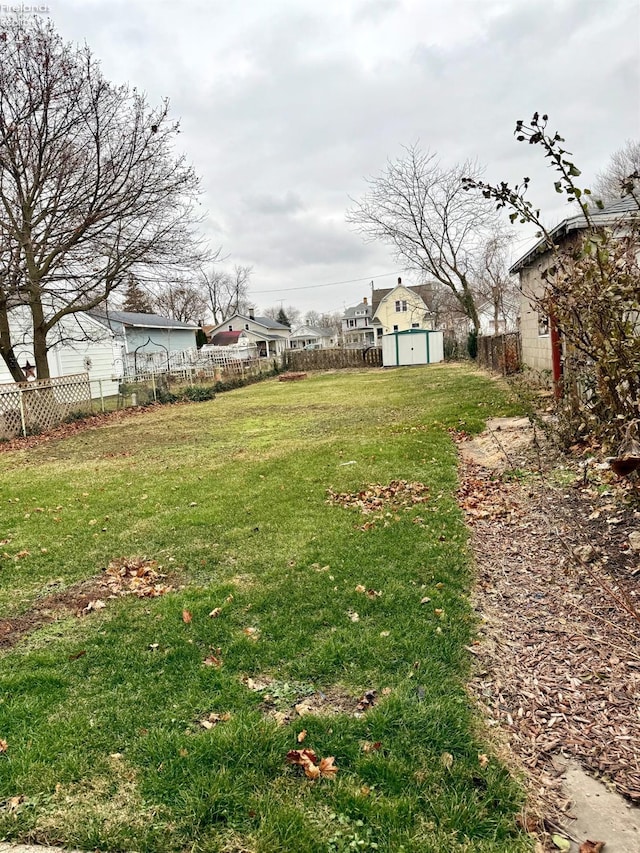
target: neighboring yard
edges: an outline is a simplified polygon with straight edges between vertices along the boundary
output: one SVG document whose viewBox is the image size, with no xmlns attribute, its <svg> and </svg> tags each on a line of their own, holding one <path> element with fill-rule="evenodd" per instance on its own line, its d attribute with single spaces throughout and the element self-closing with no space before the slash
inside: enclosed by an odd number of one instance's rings
<svg viewBox="0 0 640 853">
<path fill-rule="evenodd" d="M 411 853 L 515 853 L 532 849 L 532 840 L 516 828 L 523 793 L 490 749 L 464 687 L 470 668 L 467 650 L 476 628 L 467 596 L 472 574 L 465 527 L 456 502 L 457 456 L 447 428 L 478 432 L 487 416 L 513 413 L 498 385 L 469 367 L 434 367 L 314 375 L 298 383 L 265 382 L 201 404 L 170 407 L 0 456 L 0 837 L 57 842 L 88 849 L 249 853 L 367 850 Z M 312 780 L 285 759 L 295 749 L 312 749 L 318 759 L 306 767 L 315 776 L 319 759 L 333 756 L 338 770 Z M 120 596 L 117 591 L 131 582 L 144 594 L 157 585 L 158 597 Z M 363 516 L 358 500 L 374 509 Z"/>
</svg>

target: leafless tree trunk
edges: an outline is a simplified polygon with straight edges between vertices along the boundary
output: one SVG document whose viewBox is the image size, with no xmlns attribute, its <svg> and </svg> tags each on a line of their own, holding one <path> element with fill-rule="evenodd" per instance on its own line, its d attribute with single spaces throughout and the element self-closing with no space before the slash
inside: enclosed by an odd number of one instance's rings
<svg viewBox="0 0 640 853">
<path fill-rule="evenodd" d="M 17 382 L 26 379 L 13 354 L 11 309 L 22 305 L 31 317 L 34 356 L 38 378 L 49 377 L 48 350 L 56 341 L 56 326 L 66 316 L 93 309 L 126 282 L 131 272 L 138 280 L 158 275 L 160 268 L 180 266 L 196 255 L 194 203 L 199 181 L 184 157 L 176 157 L 171 147 L 179 127 L 169 120 L 168 103 L 151 109 L 143 95 L 127 86 L 116 86 L 105 80 L 89 49 L 65 44 L 50 23 L 36 17 L 30 20 L 12 19 L 5 21 L 0 47 L 0 342 L 0 354 Z"/>
<path fill-rule="evenodd" d="M 382 240 L 392 246 L 398 260 L 409 268 L 434 279 L 450 290 L 475 329 L 479 329 L 479 319 L 473 291 L 474 275 L 484 242 L 497 220 L 494 206 L 481 197 L 471 196 L 463 188 L 462 179 L 480 172 L 478 164 L 469 160 L 447 169 L 441 167 L 435 154 L 424 153 L 415 145 L 406 149 L 403 157 L 395 161 L 389 161 L 384 172 L 368 181 L 369 190 L 347 213 L 347 219 L 369 241 Z"/>
<path fill-rule="evenodd" d="M 245 313 L 249 306 L 248 290 L 253 267 L 249 266 L 235 265 L 233 273 L 222 270 L 216 270 L 215 266 L 208 272 L 203 269 L 200 270 L 200 278 L 209 311 L 216 325 L 222 322 L 235 313 Z M 217 261 L 220 251 L 219 249 L 214 258 L 213 263 Z"/>
</svg>

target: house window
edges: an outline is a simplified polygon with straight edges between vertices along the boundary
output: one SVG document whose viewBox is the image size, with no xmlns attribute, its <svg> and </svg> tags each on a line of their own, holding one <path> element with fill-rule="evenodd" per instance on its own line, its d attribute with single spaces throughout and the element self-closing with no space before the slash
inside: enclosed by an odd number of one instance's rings
<svg viewBox="0 0 640 853">
<path fill-rule="evenodd" d="M 231 325 L 229 325 L 228 328 L 229 331 L 233 331 L 233 326 Z"/>
<path fill-rule="evenodd" d="M 412 323 L 412 324 L 411 328 L 418 329 L 416 328 L 420 328 L 420 327 L 419 323 Z"/>
<path fill-rule="evenodd" d="M 245 330 L 249 330 L 249 324 L 245 324 Z"/>
<path fill-rule="evenodd" d="M 406 300 L 396 300 L 395 305 L 395 311 L 398 312 L 406 312 L 408 309 Z"/>
<path fill-rule="evenodd" d="M 398 331 L 399 328 L 398 325 L 394 325 L 393 328 L 393 332 Z"/>
<path fill-rule="evenodd" d="M 349 320 L 349 327 L 351 328 L 355 327 L 356 323 L 356 321 L 354 320 Z"/>
<path fill-rule="evenodd" d="M 538 315 L 538 336 L 549 336 L 549 320 L 548 316 Z"/>
</svg>

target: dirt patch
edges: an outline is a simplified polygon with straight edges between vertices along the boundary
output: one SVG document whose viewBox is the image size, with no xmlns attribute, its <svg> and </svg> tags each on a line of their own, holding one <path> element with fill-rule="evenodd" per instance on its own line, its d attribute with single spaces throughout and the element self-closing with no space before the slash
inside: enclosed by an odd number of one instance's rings
<svg viewBox="0 0 640 853">
<path fill-rule="evenodd" d="M 88 579 L 40 599 L 25 613 L 19 616 L 0 619 L 0 648 L 12 648 L 24 637 L 46 625 L 74 615 L 81 617 L 105 608 L 106 601 L 125 595 L 134 595 L 138 597 L 154 598 L 174 590 L 174 586 L 166 582 L 168 577 L 160 572 L 161 567 L 156 561 L 135 557 L 118 559 L 111 562 L 101 576 Z"/>
<path fill-rule="evenodd" d="M 634 549 L 629 535 L 640 528 L 640 508 L 631 488 L 601 468 L 564 460 L 560 469 L 543 443 L 528 449 L 520 427 L 514 432 L 515 446 L 509 445 L 508 430 L 500 430 L 502 448 L 495 446 L 501 461 L 497 469 L 487 451 L 489 436 L 462 444 L 460 504 L 467 514 L 477 566 L 476 607 L 482 619 L 481 638 L 469 648 L 479 662 L 471 688 L 493 726 L 498 726 L 531 780 L 531 789 L 543 807 L 548 829 L 564 825 L 574 806 L 554 757 L 564 755 L 607 783 L 634 804 L 640 802 L 640 717 L 638 710 L 640 695 L 640 623 L 633 613 L 639 610 L 640 551 Z M 597 839 L 607 841 L 605 827 Z M 540 459 L 547 465 L 536 472 Z"/>
<path fill-rule="evenodd" d="M 242 682 L 250 689 L 262 695 L 262 710 L 265 715 L 274 719 L 281 725 L 287 724 L 298 718 L 306 715 L 325 716 L 344 714 L 356 717 L 362 716 L 378 702 L 378 692 L 372 689 L 365 691 L 359 698 L 340 686 L 332 686 L 325 692 L 316 689 L 310 684 L 303 682 L 286 682 L 262 675 L 254 677 L 245 677 Z"/>
<path fill-rule="evenodd" d="M 90 603 L 100 599 L 105 593 L 105 587 L 95 578 L 71 586 L 63 591 L 47 596 L 41 599 L 25 613 L 20 616 L 0 619 L 0 648 L 10 648 L 17 644 L 23 637 L 46 625 L 60 620 L 72 615 L 79 616 L 89 612 L 88 608 Z"/>
</svg>

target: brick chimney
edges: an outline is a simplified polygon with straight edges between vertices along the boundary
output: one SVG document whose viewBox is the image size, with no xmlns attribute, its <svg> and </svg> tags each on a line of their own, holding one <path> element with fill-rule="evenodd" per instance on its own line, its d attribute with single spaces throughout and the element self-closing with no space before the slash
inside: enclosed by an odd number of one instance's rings
<svg viewBox="0 0 640 853">
<path fill-rule="evenodd" d="M 364 297 L 363 300 L 363 304 L 365 305 L 369 304 L 368 303 L 367 297 Z"/>
<path fill-rule="evenodd" d="M 398 277 L 398 281 L 397 284 L 400 285 L 402 284 L 402 280 L 401 277 Z"/>
<path fill-rule="evenodd" d="M 251 320 L 255 320 L 255 308 L 253 307 L 249 307 L 248 309 L 248 313 L 249 317 Z"/>
</svg>

